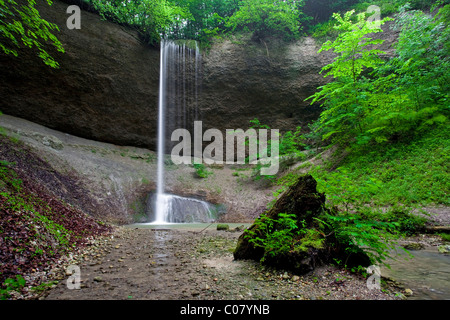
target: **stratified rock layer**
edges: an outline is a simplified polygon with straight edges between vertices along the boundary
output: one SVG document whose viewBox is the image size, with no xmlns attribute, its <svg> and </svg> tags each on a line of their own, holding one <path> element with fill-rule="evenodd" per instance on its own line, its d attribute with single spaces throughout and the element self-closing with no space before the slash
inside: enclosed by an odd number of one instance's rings
<svg viewBox="0 0 450 320">
<path fill-rule="evenodd" d="M 141 42 L 136 31 L 102 20 L 97 14 L 81 11 L 81 30 L 69 30 L 66 26 L 68 4 L 55 0 L 52 6 L 42 3 L 36 4 L 42 17 L 58 25 L 61 31 L 55 33 L 65 48 L 65 54 L 55 52 L 51 47 L 47 51 L 61 64 L 58 70 L 44 65 L 34 50 L 20 50 L 18 57 L 0 53 L 0 82 L 1 112 L 19 117 L 68 133 L 90 139 L 124 145 L 155 148 L 157 131 L 159 76 L 159 48 L 147 46 Z M 197 103 L 204 130 L 211 128 L 226 129 L 249 128 L 249 120 L 257 118 L 274 128 L 292 129 L 317 117 L 317 110 L 302 101 L 314 92 L 315 88 L 324 83 L 324 78 L 317 73 L 325 63 L 324 56 L 317 55 L 318 47 L 313 39 L 307 38 L 288 44 L 275 40 L 264 43 L 255 43 L 248 39 L 240 43 L 225 40 L 214 44 L 208 52 L 203 52 L 202 87 L 197 90 L 198 96 Z"/>
<path fill-rule="evenodd" d="M 52 69 L 45 65 L 34 50 L 20 50 L 18 58 L 0 52 L 0 99 L 0 112 L 23 118 L 59 131 L 98 141 L 155 149 L 157 132 L 160 50 L 141 42 L 136 31 L 101 19 L 97 14 L 81 11 L 81 29 L 69 30 L 66 25 L 68 3 L 56 0 L 49 7 L 44 0 L 36 5 L 43 18 L 58 25 L 61 31 L 55 33 L 67 52 L 61 54 L 49 48 L 48 52 L 60 63 L 60 69 Z M 292 130 L 299 125 L 306 129 L 306 125 L 318 117 L 320 107 L 311 105 L 305 99 L 313 94 L 317 88 L 330 80 L 319 73 L 322 68 L 333 60 L 333 55 L 329 52 L 318 53 L 321 44 L 309 36 L 289 43 L 270 38 L 260 42 L 252 41 L 250 37 L 241 36 L 240 38 L 217 41 L 206 51 L 202 52 L 202 64 L 197 70 L 202 77 L 198 82 L 202 86 L 194 90 L 196 97 L 185 97 L 189 104 L 187 110 L 194 108 L 198 111 L 198 120 L 203 120 L 203 129 L 216 128 L 223 132 L 227 129 L 248 128 L 252 119 L 257 118 L 263 123 L 281 131 Z M 389 31 L 376 35 L 388 39 L 381 49 L 388 49 L 395 39 L 394 33 Z M 193 79 L 194 75 L 187 74 L 185 80 Z M 173 124 L 166 127 L 172 130 Z M 167 114 L 174 114 L 170 109 Z"/>
</svg>

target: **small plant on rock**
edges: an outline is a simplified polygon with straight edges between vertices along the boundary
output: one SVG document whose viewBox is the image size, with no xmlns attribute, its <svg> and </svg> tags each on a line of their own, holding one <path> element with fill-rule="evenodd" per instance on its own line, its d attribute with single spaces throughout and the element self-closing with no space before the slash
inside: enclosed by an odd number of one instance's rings
<svg viewBox="0 0 450 320">
<path fill-rule="evenodd" d="M 213 173 L 212 172 L 212 171 L 207 170 L 206 166 L 203 164 L 193 164 L 194 170 L 195 168 L 195 172 L 197 176 L 197 177 L 202 178 L 206 178 Z"/>
</svg>

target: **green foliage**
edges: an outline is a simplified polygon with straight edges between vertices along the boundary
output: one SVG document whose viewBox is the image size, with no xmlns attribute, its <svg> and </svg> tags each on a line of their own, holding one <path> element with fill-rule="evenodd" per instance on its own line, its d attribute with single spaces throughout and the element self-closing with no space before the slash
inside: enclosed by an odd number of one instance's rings
<svg viewBox="0 0 450 320">
<path fill-rule="evenodd" d="M 332 13 L 346 11 L 353 7 L 364 12 L 370 4 L 380 6 L 382 14 L 390 14 L 396 11 L 398 7 L 405 4 L 406 0 L 389 1 L 385 0 L 367 0 L 363 1 L 353 0 L 341 0 L 337 1 L 327 0 L 262 0 L 258 1 L 246 0 L 161 0 L 154 1 L 146 0 L 115 0 L 111 1 L 85 0 L 104 17 L 109 20 L 136 28 L 144 39 L 150 43 L 158 43 L 161 35 L 173 39 L 189 39 L 198 40 L 207 46 L 213 38 L 218 38 L 243 32 L 251 32 L 254 40 L 263 40 L 267 37 L 276 37 L 288 40 L 297 39 L 303 31 L 308 31 L 319 37 L 336 35 L 330 28 L 331 24 L 329 20 Z M 412 0 L 413 8 L 420 9 L 431 6 L 423 0 Z M 444 3 L 448 1 L 440 0 Z"/>
<path fill-rule="evenodd" d="M 301 151 L 303 150 L 305 146 L 304 142 L 305 138 L 302 133 L 300 126 L 297 126 L 294 132 L 288 130 L 281 138 L 279 144 L 279 154 L 282 156 L 289 156 L 294 157 L 296 161 L 303 160 L 305 157 Z"/>
<path fill-rule="evenodd" d="M 41 293 L 51 288 L 59 282 L 55 280 L 53 281 L 45 282 L 38 285 L 36 286 L 34 286 L 30 289 L 37 293 Z"/>
<path fill-rule="evenodd" d="M 69 246 L 69 242 L 71 235 L 69 231 L 64 227 L 45 216 L 36 212 L 35 211 L 34 217 L 36 224 L 41 225 L 45 228 L 46 232 L 52 236 L 52 238 L 56 240 L 56 246 L 63 248 L 67 248 Z"/>
<path fill-rule="evenodd" d="M 334 20 L 330 19 L 328 21 L 314 25 L 315 26 L 311 27 L 310 32 L 315 39 L 319 39 L 320 40 L 324 39 L 329 40 L 332 38 L 336 38 L 338 34 L 338 33 L 335 28 L 334 29 L 335 25 L 336 24 Z"/>
<path fill-rule="evenodd" d="M 327 172 L 323 171 L 319 173 L 320 167 L 316 167 L 311 172 L 315 177 L 318 182 L 318 189 L 322 191 L 326 190 L 327 200 L 330 205 L 338 207 L 346 212 L 350 212 L 354 207 L 371 201 L 373 197 L 381 189 L 381 181 L 374 177 L 364 177 L 365 180 L 355 184 L 355 179 L 357 179 L 357 175 L 345 167 L 338 168 L 332 172 Z"/>
<path fill-rule="evenodd" d="M 20 292 L 24 288 L 26 284 L 26 280 L 24 279 L 22 275 L 16 275 L 16 278 L 8 278 L 5 280 L 0 288 L 0 300 L 6 300 L 12 298 L 11 293 L 13 291 Z M 49 288 L 57 283 L 57 281 L 49 281 L 51 282 L 42 283 L 38 285 L 31 288 L 34 292 L 42 292 L 48 290 Z"/>
<path fill-rule="evenodd" d="M 160 35 L 169 32 L 170 26 L 180 19 L 185 17 L 188 13 L 168 0 L 115 0 L 111 1 L 89 0 L 92 5 L 105 19 L 134 28 L 138 31 L 142 39 L 149 44 L 159 43 L 160 39 Z"/>
<path fill-rule="evenodd" d="M 366 216 L 335 211 L 338 213 L 325 213 L 315 220 L 315 225 L 306 227 L 304 221 L 298 222 L 294 214 L 280 213 L 277 219 L 272 219 L 265 215 L 261 215 L 255 222 L 256 228 L 245 230 L 245 236 L 254 246 L 263 248 L 265 252 L 260 262 L 275 261 L 289 254 L 299 254 L 307 252 L 312 248 L 322 249 L 327 245 L 334 248 L 343 247 L 347 257 L 353 254 L 363 252 L 367 254 L 372 263 L 381 263 L 390 256 L 390 251 L 394 246 L 397 230 L 399 223 L 390 221 L 381 221 L 374 219 L 370 219 Z"/>
<path fill-rule="evenodd" d="M 9 278 L 5 280 L 0 288 L 0 300 L 5 300 L 11 297 L 10 294 L 11 291 L 19 291 L 25 286 L 26 282 L 24 278 L 20 275 L 16 275 L 16 279 L 10 278 Z"/>
<path fill-rule="evenodd" d="M 279 146 L 280 166 L 280 171 L 284 170 L 295 163 L 304 160 L 306 157 L 302 151 L 305 147 L 305 137 L 302 132 L 301 127 L 297 127 L 295 131 L 288 131 L 281 136 L 278 141 Z M 265 166 L 270 166 L 270 164 L 265 164 L 259 163 L 254 166 L 252 176 L 254 181 L 263 180 L 273 183 L 277 180 L 275 175 L 260 175 L 261 168 Z M 261 123 L 257 118 L 250 121 L 252 125 L 250 128 L 255 130 L 262 129 L 270 130 L 269 126 Z M 269 139 L 267 142 L 267 154 L 270 154 L 272 140 Z M 259 153 L 255 156 L 259 159 Z M 258 142 L 258 151 L 259 149 L 259 140 Z"/>
<path fill-rule="evenodd" d="M 328 36 L 332 35 L 329 18 L 333 12 L 339 12 L 353 7 L 364 10 L 371 4 L 380 6 L 383 14 L 390 14 L 406 3 L 406 0 L 390 1 L 386 0 L 374 1 L 341 0 L 337 1 L 325 0 L 299 0 L 280 1 L 262 0 L 258 1 L 246 0 L 116 0 L 109 1 L 90 0 L 84 0 L 105 18 L 114 22 L 135 28 L 146 42 L 153 44 L 159 42 L 161 35 L 173 39 L 189 39 L 198 40 L 207 46 L 213 38 L 220 38 L 225 36 L 242 32 L 251 32 L 256 40 L 262 40 L 266 37 L 273 36 L 289 40 L 298 38 L 303 30 L 307 30 L 317 36 Z M 431 6 L 425 4 L 424 0 L 412 0 L 414 8 L 420 9 Z"/>
<path fill-rule="evenodd" d="M 326 193 L 327 207 L 338 208 L 327 212 L 317 218 L 315 227 L 317 239 L 325 238 L 325 244 L 332 246 L 343 246 L 348 255 L 362 251 L 366 253 L 374 263 L 384 263 L 389 255 L 390 250 L 400 236 L 408 236 L 416 234 L 422 230 L 425 224 L 426 216 L 413 212 L 421 212 L 416 208 L 427 204 L 440 203 L 449 204 L 448 192 L 450 184 L 448 174 L 448 164 L 450 157 L 449 129 L 438 131 L 429 131 L 412 139 L 412 143 L 399 142 L 389 145 L 367 146 L 348 155 L 342 162 L 330 161 L 329 166 L 334 167 L 341 164 L 331 172 L 327 166 L 313 168 L 310 172 L 318 182 L 317 191 Z M 280 247 L 293 249 L 299 246 L 298 228 L 285 228 L 288 229 L 268 239 L 269 247 L 275 246 L 279 237 Z M 277 180 L 281 188 L 274 195 L 275 199 L 295 181 L 299 174 L 294 171 Z M 272 221 L 268 220 L 265 224 L 269 226 Z M 258 240 L 262 247 L 265 242 Z M 277 250 L 270 250 L 276 255 Z"/>
<path fill-rule="evenodd" d="M 382 62 L 378 55 L 385 53 L 377 49 L 372 49 L 371 46 L 381 44 L 383 41 L 379 39 L 374 40 L 367 36 L 375 33 L 382 32 L 381 26 L 386 20 L 379 22 L 367 22 L 365 13 L 357 14 L 357 23 L 352 23 L 351 19 L 354 12 L 353 10 L 348 12 L 342 17 L 338 14 L 332 14 L 338 23 L 335 28 L 341 32 L 336 40 L 325 42 L 319 52 L 332 50 L 339 55 L 332 63 L 324 67 L 321 72 L 327 71 L 326 76 L 332 76 L 336 79 L 341 79 L 355 83 L 361 78 L 361 73 L 368 68 L 374 68 Z"/>
<path fill-rule="evenodd" d="M 30 224 L 33 220 L 33 225 L 37 225 L 41 227 L 45 230 L 45 236 L 43 231 L 39 232 L 40 237 L 45 241 L 45 237 L 49 235 L 53 240 L 54 247 L 62 248 L 63 250 L 69 247 L 69 241 L 71 235 L 69 231 L 59 224 L 50 219 L 46 216 L 39 213 L 36 207 L 39 207 L 49 211 L 52 210 L 47 205 L 38 199 L 24 193 L 22 180 L 18 178 L 16 172 L 10 168 L 15 164 L 4 161 L 0 161 L 0 197 L 5 198 L 4 206 L 10 210 L 27 212 L 27 214 Z"/>
<path fill-rule="evenodd" d="M 390 257 L 390 250 L 394 248 L 396 236 L 396 229 L 398 225 L 396 222 L 385 222 L 374 220 L 370 220 L 357 214 L 353 214 L 344 212 L 326 214 L 323 218 L 322 223 L 326 226 L 327 231 L 331 231 L 328 235 L 336 239 L 336 244 L 345 245 L 345 252 L 349 255 L 362 251 L 368 255 L 372 263 L 383 263 L 386 258 Z"/>
<path fill-rule="evenodd" d="M 402 207 L 398 205 L 394 205 L 385 212 L 373 210 L 360 213 L 363 217 L 375 219 L 378 221 L 389 223 L 395 223 L 395 229 L 402 234 L 408 236 L 414 235 L 423 230 L 425 223 L 427 220 L 424 215 L 414 214 L 410 208 L 406 207 Z"/>
<path fill-rule="evenodd" d="M 4 161 L 0 161 L 0 180 L 2 183 L 0 191 L 0 196 L 5 197 L 7 205 L 11 207 L 14 210 L 27 210 L 32 209 L 20 195 L 23 189 L 22 186 L 22 180 L 18 179 L 17 175 L 14 171 L 9 168 L 15 164 Z"/>
<path fill-rule="evenodd" d="M 284 1 L 262 0 L 258 1 L 248 0 L 242 0 L 239 9 L 228 20 L 227 25 L 234 31 L 238 30 L 251 31 L 256 39 L 263 39 L 268 36 L 279 36 L 286 40 L 289 40 L 297 38 L 301 29 L 301 24 L 303 15 L 300 10 L 303 5 L 303 1 Z"/>
<path fill-rule="evenodd" d="M 373 47 L 384 42 L 379 39 L 372 39 L 369 35 L 382 31 L 381 26 L 386 20 L 378 22 L 368 22 L 364 13 L 358 14 L 356 23 L 352 23 L 353 10 L 348 12 L 342 17 L 338 14 L 333 14 L 338 24 L 334 27 L 341 32 L 334 41 L 326 41 L 318 52 L 332 50 L 338 55 L 333 62 L 321 70 L 326 73 L 325 77 L 332 76 L 335 80 L 319 88 L 320 90 L 307 99 L 312 99 L 312 104 L 321 102 L 324 109 L 320 116 L 318 130 L 322 132 L 323 139 L 333 138 L 333 143 L 344 143 L 359 134 L 363 134 L 363 123 L 369 107 L 366 94 L 370 81 L 364 76 L 363 71 L 374 69 L 383 62 L 379 56 L 385 52 Z"/>
<path fill-rule="evenodd" d="M 442 238 L 443 241 L 450 242 L 450 234 L 446 233 L 442 233 L 438 235 Z"/>
<path fill-rule="evenodd" d="M 409 207 L 439 204 L 448 205 L 450 201 L 448 194 L 450 187 L 450 179 L 448 173 L 448 164 L 450 160 L 450 140 L 449 127 L 438 130 L 430 130 L 411 137 L 411 142 L 400 141 L 387 145 L 372 146 L 368 145 L 352 152 L 340 163 L 332 159 L 329 166 L 338 167 L 331 172 L 327 166 L 313 168 L 311 173 L 317 181 L 320 192 L 325 192 L 330 205 L 351 209 L 355 207 L 366 205 L 377 206 L 390 206 L 400 203 Z"/>
<path fill-rule="evenodd" d="M 171 28 L 170 35 L 175 38 L 194 39 L 204 42 L 209 42 L 211 38 L 221 37 L 242 32 L 251 32 L 256 40 L 262 40 L 266 37 L 271 36 L 279 37 L 288 40 L 295 39 L 300 36 L 301 32 L 316 24 L 326 21 L 333 12 L 348 8 L 356 2 L 356 0 L 345 0 L 333 1 L 329 0 L 271 1 L 265 0 L 261 1 L 239 0 L 174 0 L 170 2 L 180 7 L 187 13 L 184 17 L 175 21 Z"/>
<path fill-rule="evenodd" d="M 295 214 L 279 213 L 277 219 L 272 219 L 265 215 L 261 215 L 255 222 L 257 232 L 247 228 L 245 237 L 255 246 L 264 248 L 264 255 L 261 260 L 262 263 L 268 258 L 273 259 L 287 254 L 291 252 L 307 252 L 310 247 L 319 249 L 323 247 L 323 238 L 317 230 L 305 228 L 304 223 L 299 228 Z"/>
<path fill-rule="evenodd" d="M 383 42 L 369 38 L 371 34 L 383 31 L 377 26 L 371 26 L 365 19 L 365 14 L 357 15 L 357 22 L 352 21 L 353 11 L 348 12 L 342 17 L 337 14 L 333 15 L 339 24 L 335 27 L 341 32 L 335 41 L 327 41 L 320 50 L 332 50 L 339 55 L 332 63 L 324 67 L 322 72 L 327 71 L 326 76 L 333 76 L 334 81 L 322 87 L 311 98 L 313 103 L 322 103 L 323 110 L 315 130 L 320 133 L 323 139 L 342 146 L 353 143 L 353 150 L 370 143 L 384 143 L 410 137 L 415 131 L 424 131 L 434 127 L 444 126 L 448 124 L 448 96 L 450 79 L 447 72 L 449 65 L 449 26 L 443 22 L 448 16 L 447 7 L 443 7 L 437 17 L 431 17 L 419 11 L 406 11 L 407 6 L 401 7 L 396 19 L 396 28 L 400 30 L 399 40 L 396 46 L 396 56 L 390 60 L 381 60 L 380 55 L 384 53 L 375 47 Z"/>
<path fill-rule="evenodd" d="M 195 168 L 195 172 L 197 176 L 197 177 L 202 178 L 207 178 L 210 174 L 211 176 L 212 172 L 208 170 L 204 164 L 193 164 L 194 170 Z"/>
<path fill-rule="evenodd" d="M 231 17 L 238 8 L 239 0 L 212 0 L 208 1 L 202 0 L 177 0 L 172 2 L 182 8 L 188 13 L 185 19 L 178 20 L 171 26 L 170 36 L 177 39 L 190 39 L 199 40 L 203 42 L 209 42 L 210 38 L 220 37 L 228 31 L 227 22 L 228 18 Z"/>
<path fill-rule="evenodd" d="M 385 141 L 391 136 L 401 136 L 417 130 L 422 131 L 444 124 L 448 124 L 448 96 L 450 79 L 447 71 L 450 65 L 449 52 L 450 28 L 440 20 L 429 16 L 420 11 L 406 11 L 407 7 L 402 7 L 396 21 L 396 28 L 401 30 L 396 48 L 396 56 L 377 70 L 375 86 L 372 96 L 381 101 L 371 116 L 370 130 L 378 140 Z"/>
<path fill-rule="evenodd" d="M 64 52 L 64 48 L 53 32 L 59 30 L 57 25 L 49 22 L 42 18 L 35 6 L 36 0 L 27 0 L 23 5 L 14 0 L 0 0 L 0 47 L 4 53 L 18 56 L 17 49 L 24 47 L 37 50 L 39 56 L 45 64 L 53 68 L 58 68 L 59 64 L 55 60 L 46 50 L 49 44 L 55 48 L 59 52 Z M 51 0 L 46 0 L 48 5 L 52 4 Z"/>
</svg>

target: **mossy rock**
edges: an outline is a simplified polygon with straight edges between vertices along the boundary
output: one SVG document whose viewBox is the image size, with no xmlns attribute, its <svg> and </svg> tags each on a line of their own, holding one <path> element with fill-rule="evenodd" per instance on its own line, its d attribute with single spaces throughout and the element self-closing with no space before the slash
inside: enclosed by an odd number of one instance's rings
<svg viewBox="0 0 450 320">
<path fill-rule="evenodd" d="M 319 248 L 309 246 L 304 250 L 296 250 L 272 257 L 265 255 L 265 249 L 260 246 L 256 246 L 249 240 L 249 233 L 254 237 L 265 238 L 264 230 L 259 230 L 258 224 L 254 224 L 240 236 L 235 250 L 233 254 L 236 260 L 243 259 L 249 259 L 259 261 L 264 257 L 264 263 L 273 266 L 293 270 L 299 273 L 306 273 L 311 271 L 318 266 L 335 259 L 345 261 L 347 266 L 366 266 L 370 265 L 370 259 L 363 251 L 356 248 L 351 248 L 353 253 L 350 256 L 346 251 L 347 246 L 339 243 L 333 237 L 327 238 L 323 247 Z M 314 218 L 318 217 L 329 210 L 325 208 L 325 194 L 317 192 L 317 183 L 311 175 L 307 174 L 299 177 L 295 184 L 293 185 L 279 198 L 271 209 L 263 213 L 269 218 L 275 220 L 279 219 L 279 213 L 293 214 L 296 218 L 298 226 L 304 225 L 306 227 L 311 229 L 316 227 Z"/>
<path fill-rule="evenodd" d="M 228 231 L 229 229 L 229 225 L 227 224 L 218 224 L 217 226 L 217 230 L 222 231 Z"/>
<path fill-rule="evenodd" d="M 298 178 L 297 182 L 286 191 L 276 202 L 272 208 L 264 213 L 267 216 L 272 219 L 277 219 L 279 213 L 294 214 L 299 222 L 304 220 L 307 226 L 312 224 L 313 218 L 321 214 L 323 210 L 325 202 L 325 195 L 316 191 L 317 183 L 311 175 L 303 175 Z M 234 259 L 250 259 L 259 260 L 264 256 L 264 251 L 261 247 L 256 247 L 245 238 L 246 232 L 245 232 L 239 237 L 237 246 L 234 255 Z M 254 231 L 261 236 L 259 231 L 257 225 L 253 224 L 248 230 Z"/>
</svg>

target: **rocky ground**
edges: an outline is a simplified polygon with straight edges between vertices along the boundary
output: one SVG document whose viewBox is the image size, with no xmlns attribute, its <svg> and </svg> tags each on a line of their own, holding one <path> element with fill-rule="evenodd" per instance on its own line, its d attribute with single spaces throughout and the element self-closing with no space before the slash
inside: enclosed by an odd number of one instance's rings
<svg viewBox="0 0 450 320">
<path fill-rule="evenodd" d="M 40 299 L 61 300 L 149 299 L 154 300 L 251 300 L 255 299 L 272 300 L 314 300 L 319 299 L 342 300 L 351 299 L 390 300 L 399 299 L 403 296 L 401 288 L 383 283 L 382 290 L 368 289 L 366 279 L 361 276 L 333 266 L 324 266 L 307 275 L 298 275 L 265 267 L 254 261 L 234 261 L 232 253 L 241 232 L 219 231 L 212 229 L 201 230 L 121 228 L 113 235 L 97 241 L 84 253 L 71 262 L 80 267 L 81 280 L 79 289 L 68 289 L 67 283 L 71 273 L 59 275 L 60 281 L 54 288 L 43 295 Z"/>
</svg>

